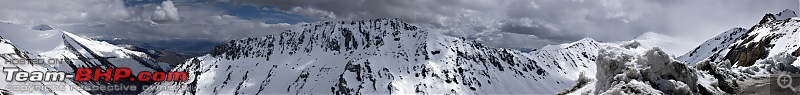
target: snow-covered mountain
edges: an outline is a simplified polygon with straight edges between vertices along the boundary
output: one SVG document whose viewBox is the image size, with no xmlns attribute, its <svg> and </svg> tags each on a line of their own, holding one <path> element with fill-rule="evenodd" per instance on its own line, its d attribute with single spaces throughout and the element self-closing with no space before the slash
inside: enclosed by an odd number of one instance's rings
<svg viewBox="0 0 800 95">
<path fill-rule="evenodd" d="M 659 48 L 676 42 L 674 41 L 660 41 L 671 38 L 660 34 L 646 33 L 634 40 L 611 43 L 603 43 L 587 38 L 571 43 L 546 46 L 539 50 L 525 53 L 510 49 L 487 47 L 473 41 L 427 32 L 422 28 L 397 20 L 385 19 L 345 22 L 321 22 L 310 24 L 281 33 L 264 37 L 235 40 L 216 47 L 210 54 L 190 59 L 185 63 L 177 66 L 172 71 L 189 71 L 189 82 L 161 82 L 150 88 L 176 86 L 181 88 L 171 90 L 149 89 L 142 94 L 266 94 L 283 93 L 306 94 L 384 94 L 388 93 L 403 94 L 415 93 L 420 94 L 575 94 L 719 94 L 758 93 L 746 90 L 750 88 L 757 88 L 757 85 L 746 83 L 758 83 L 763 81 L 742 81 L 736 79 L 758 79 L 757 74 L 774 74 L 787 68 L 787 63 L 793 63 L 797 54 L 797 17 L 790 17 L 786 19 L 776 19 L 775 15 L 767 14 L 761 22 L 750 29 L 736 28 L 727 31 L 707 41 L 693 50 L 677 58 Z M 755 66 L 743 65 L 735 67 L 731 64 L 752 64 L 759 63 Z"/>
<path fill-rule="evenodd" d="M 585 86 L 575 86 L 570 94 L 690 94 L 776 94 L 781 95 L 798 94 L 797 88 L 782 88 L 776 82 L 779 74 L 795 74 L 800 73 L 798 66 L 798 37 L 800 37 L 796 32 L 800 23 L 800 18 L 794 17 L 783 19 L 777 19 L 771 14 L 767 14 L 760 23 L 749 29 L 735 28 L 727 31 L 703 43 L 695 49 L 676 59 L 672 58 L 658 48 L 648 49 L 643 52 L 635 48 L 640 46 L 636 41 L 620 45 L 623 47 L 605 47 L 600 50 L 596 63 L 597 75 L 588 82 L 584 82 Z"/>
<path fill-rule="evenodd" d="M 372 20 L 345 22 L 322 22 L 309 24 L 278 34 L 257 38 L 246 38 L 232 41 L 218 47 L 208 55 L 191 59 L 185 63 L 175 67 L 172 71 L 185 71 L 190 73 L 188 82 L 166 82 L 156 83 L 162 86 L 180 85 L 184 87 L 195 87 L 176 90 L 149 90 L 142 93 L 175 94 L 251 94 L 284 93 L 307 94 L 365 94 L 410 93 L 443 94 L 447 93 L 464 94 L 489 93 L 522 94 L 538 93 L 545 94 L 556 93 L 572 86 L 582 72 L 587 76 L 594 76 L 594 62 L 598 47 L 604 45 L 589 38 L 573 43 L 550 46 L 544 49 L 528 53 L 510 49 L 486 47 L 474 41 L 428 32 L 424 29 L 394 19 L 378 19 Z"/>
<path fill-rule="evenodd" d="M 29 94 L 111 94 L 130 93 L 153 94 L 367 94 L 600 94 L 798 94 L 788 91 L 762 87 L 768 83 L 769 75 L 783 72 L 800 73 L 798 57 L 800 53 L 798 29 L 800 22 L 794 11 L 786 10 L 778 14 L 766 14 L 759 23 L 748 29 L 734 28 L 706 41 L 694 49 L 676 58 L 670 55 L 677 50 L 663 46 L 674 45 L 677 41 L 663 41 L 669 37 L 654 33 L 646 33 L 633 40 L 610 43 L 599 42 L 587 37 L 575 42 L 548 46 L 529 52 L 522 52 L 512 49 L 487 47 L 475 41 L 429 32 L 424 28 L 393 19 L 379 19 L 359 21 L 319 22 L 306 25 L 269 36 L 233 40 L 218 46 L 206 55 L 189 59 L 175 67 L 163 62 L 157 62 L 146 53 L 135 51 L 100 41 L 91 40 L 45 25 L 32 25 L 0 24 L 0 53 L 13 55 L 1 56 L 5 59 L 46 59 L 69 58 L 66 64 L 8 64 L 3 61 L 3 67 L 18 67 L 26 71 L 64 71 L 71 72 L 78 67 L 98 67 L 102 68 L 127 67 L 133 72 L 148 71 L 181 71 L 189 73 L 188 80 L 181 82 L 158 82 L 143 91 L 120 92 L 116 91 L 79 90 L 48 90 L 29 92 L 17 92 L 0 89 L 0 93 Z M 115 83 L 103 82 L 73 82 L 69 80 L 60 82 L 24 82 L 37 85 L 104 85 L 113 84 L 146 85 L 152 83 L 126 82 Z M 0 86 L 14 85 L 20 83 L 0 81 Z M 764 89 L 777 92 L 764 93 Z"/>
<path fill-rule="evenodd" d="M 4 67 L 19 67 L 24 71 L 64 71 L 67 73 L 74 73 L 75 68 L 102 68 L 125 67 L 130 68 L 131 72 L 152 71 L 166 71 L 170 69 L 169 64 L 156 62 L 144 53 L 129 50 L 106 43 L 80 37 L 68 32 L 50 28 L 41 28 L 50 26 L 44 25 L 39 25 L 32 28 L 30 26 L 13 24 L 0 24 L 0 34 L 3 38 L 3 53 L 14 54 L 14 56 L 4 57 L 5 60 L 15 60 L 40 59 L 44 60 L 55 59 L 62 60 L 55 64 L 11 64 L 2 60 Z M 80 89 L 71 92 L 73 90 L 53 90 L 37 92 L 25 91 L 11 91 L 12 93 L 19 94 L 86 94 L 91 93 L 95 94 L 130 93 L 135 93 L 140 91 L 110 91 L 86 90 Z M 42 85 L 57 86 L 103 85 L 112 83 L 108 82 L 72 82 L 71 78 L 63 82 L 41 82 Z M 2 81 L 2 86 L 36 83 L 39 82 L 10 82 Z M 133 84 L 137 85 L 152 84 L 151 82 L 123 82 L 118 84 Z"/>
<path fill-rule="evenodd" d="M 791 10 L 785 10 L 778 15 L 766 14 L 759 23 L 749 29 L 739 28 L 733 28 L 705 42 L 693 50 L 675 59 L 668 56 L 659 49 L 649 49 L 644 52 L 627 48 L 632 44 L 622 44 L 624 48 L 614 47 L 603 48 L 598 55 L 596 81 L 590 82 L 585 87 L 577 88 L 573 94 L 585 93 L 598 94 L 689 94 L 693 93 L 704 94 L 775 94 L 783 95 L 798 94 L 797 89 L 781 88 L 775 82 L 779 74 L 796 74 L 800 73 L 798 57 L 800 53 L 797 46 L 800 35 L 797 33 L 800 20 Z"/>
<path fill-rule="evenodd" d="M 799 90 L 795 87 L 793 89 L 773 87 L 764 87 L 765 84 L 770 84 L 771 80 L 775 80 L 777 75 L 782 74 L 796 74 L 800 73 L 799 67 L 800 63 L 797 58 L 800 54 L 800 47 L 797 46 L 800 44 L 800 33 L 798 33 L 800 26 L 800 19 L 796 16 L 794 11 L 787 9 L 776 15 L 770 14 L 766 14 L 759 23 L 749 29 L 737 28 L 721 34 L 716 39 L 711 39 L 691 52 L 678 58 L 683 61 L 688 62 L 699 61 L 695 67 L 706 72 L 699 74 L 709 77 L 703 79 L 711 83 L 701 84 L 705 87 L 712 88 L 716 87 L 718 91 L 730 94 L 798 94 Z M 767 86 L 777 86 L 773 84 Z M 710 50 L 708 48 L 715 48 Z"/>
<path fill-rule="evenodd" d="M 772 14 L 766 14 L 759 23 L 753 26 L 749 29 L 739 28 L 735 28 L 718 35 L 718 36 L 708 40 L 690 52 L 689 52 L 677 58 L 685 62 L 694 63 L 707 59 L 708 59 L 712 62 L 721 62 L 726 60 L 741 66 L 749 66 L 761 59 L 778 55 L 780 53 L 789 53 L 795 56 L 799 56 L 798 52 L 800 41 L 800 33 L 797 33 L 800 26 L 800 19 L 797 18 L 794 11 L 788 9 L 776 15 Z"/>
</svg>

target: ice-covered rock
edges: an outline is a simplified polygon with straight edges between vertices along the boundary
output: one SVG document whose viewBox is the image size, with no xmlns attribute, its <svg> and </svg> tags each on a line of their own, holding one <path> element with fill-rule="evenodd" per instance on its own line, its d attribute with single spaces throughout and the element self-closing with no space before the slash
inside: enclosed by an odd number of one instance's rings
<svg viewBox="0 0 800 95">
<path fill-rule="evenodd" d="M 673 59 L 667 54 L 662 51 L 658 48 L 654 48 L 646 51 L 642 54 L 617 47 L 607 47 L 599 52 L 597 64 L 597 72 L 596 79 L 598 80 L 596 84 L 596 93 L 609 94 L 652 94 L 656 93 L 661 94 L 662 92 L 665 94 L 690 94 L 696 92 L 696 86 L 697 76 L 695 75 L 696 71 L 685 64 Z"/>
</svg>

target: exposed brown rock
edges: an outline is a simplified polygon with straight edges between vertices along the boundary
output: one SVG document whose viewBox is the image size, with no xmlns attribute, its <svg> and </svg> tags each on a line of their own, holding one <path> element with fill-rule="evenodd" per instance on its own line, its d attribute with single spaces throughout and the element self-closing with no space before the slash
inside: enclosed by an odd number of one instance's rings
<svg viewBox="0 0 800 95">
<path fill-rule="evenodd" d="M 770 43 L 770 39 L 771 40 L 777 37 L 776 36 L 770 35 L 769 35 L 757 42 L 749 43 L 746 42 L 741 44 L 737 44 L 733 49 L 726 57 L 728 60 L 736 63 L 736 65 L 745 67 L 750 66 L 754 64 L 756 60 L 766 58 L 768 53 L 767 48 Z M 746 39 L 752 39 L 752 37 L 750 37 Z M 744 45 L 747 44 L 749 45 Z"/>
</svg>

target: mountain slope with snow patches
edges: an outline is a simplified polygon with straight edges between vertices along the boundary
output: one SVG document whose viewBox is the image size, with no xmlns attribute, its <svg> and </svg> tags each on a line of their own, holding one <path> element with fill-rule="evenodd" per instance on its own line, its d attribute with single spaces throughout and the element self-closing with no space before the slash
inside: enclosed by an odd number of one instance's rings
<svg viewBox="0 0 800 95">
<path fill-rule="evenodd" d="M 726 54 L 731 50 L 727 48 L 742 36 L 748 30 L 743 28 L 734 28 L 720 34 L 713 38 L 706 41 L 696 48 L 677 58 L 677 59 L 687 63 L 693 64 L 701 61 L 707 59 L 712 60 L 716 62 L 721 62 L 725 56 L 722 54 Z"/>
</svg>

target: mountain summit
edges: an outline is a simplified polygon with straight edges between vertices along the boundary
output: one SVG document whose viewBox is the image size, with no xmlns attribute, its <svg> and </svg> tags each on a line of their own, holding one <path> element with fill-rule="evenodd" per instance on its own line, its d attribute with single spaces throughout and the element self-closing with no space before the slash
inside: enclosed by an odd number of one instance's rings
<svg viewBox="0 0 800 95">
<path fill-rule="evenodd" d="M 797 15 L 795 11 L 789 9 L 785 9 L 785 10 L 777 14 L 775 14 L 776 18 L 776 19 L 781 20 L 793 17 L 797 17 Z"/>
</svg>

